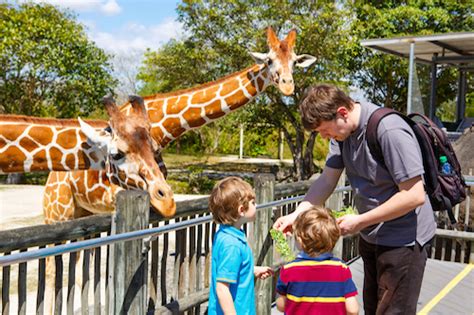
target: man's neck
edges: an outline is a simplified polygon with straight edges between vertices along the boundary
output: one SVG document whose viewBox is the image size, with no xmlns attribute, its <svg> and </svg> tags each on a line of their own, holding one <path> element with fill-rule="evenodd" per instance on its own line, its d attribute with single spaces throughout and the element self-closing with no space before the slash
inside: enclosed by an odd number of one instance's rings
<svg viewBox="0 0 474 315">
<path fill-rule="evenodd" d="M 360 103 L 354 102 L 353 104 L 353 108 L 350 112 L 350 119 L 352 126 L 352 128 L 351 133 L 355 132 L 359 126 L 360 123 L 361 107 Z"/>
</svg>

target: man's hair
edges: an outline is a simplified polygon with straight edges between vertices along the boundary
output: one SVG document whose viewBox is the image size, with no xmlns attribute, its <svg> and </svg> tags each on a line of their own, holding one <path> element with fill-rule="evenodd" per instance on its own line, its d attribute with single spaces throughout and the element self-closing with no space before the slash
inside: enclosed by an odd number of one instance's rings
<svg viewBox="0 0 474 315">
<path fill-rule="evenodd" d="M 218 223 L 231 225 L 235 223 L 240 217 L 237 209 L 242 205 L 246 212 L 248 208 L 249 202 L 255 199 L 255 194 L 250 184 L 237 177 L 228 177 L 216 183 L 209 198 L 209 207 L 213 215 L 214 221 Z"/>
<path fill-rule="evenodd" d="M 301 115 L 304 128 L 309 130 L 313 130 L 319 126 L 324 121 L 328 121 L 333 120 L 336 116 L 337 108 L 343 106 L 350 110 L 353 108 L 353 100 L 338 88 L 332 85 L 324 84 L 311 86 L 307 89 L 299 106 L 299 110 Z"/>
<path fill-rule="evenodd" d="M 317 206 L 314 206 L 309 209 L 299 214 L 293 224 L 293 228 L 296 239 L 300 244 L 304 252 L 313 257 L 326 252 L 331 252 L 340 236 L 340 230 L 335 219 L 331 214 L 330 210 L 326 208 Z"/>
</svg>

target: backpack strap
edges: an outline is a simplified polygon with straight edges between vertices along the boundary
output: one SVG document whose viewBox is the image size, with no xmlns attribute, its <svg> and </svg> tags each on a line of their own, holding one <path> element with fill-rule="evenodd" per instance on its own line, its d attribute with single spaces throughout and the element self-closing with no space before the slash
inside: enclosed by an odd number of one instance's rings
<svg viewBox="0 0 474 315">
<path fill-rule="evenodd" d="M 383 154 L 377 137 L 377 131 L 381 120 L 385 117 L 392 114 L 396 114 L 407 122 L 411 128 L 414 122 L 409 118 L 403 114 L 397 111 L 390 108 L 381 107 L 375 110 L 370 116 L 367 124 L 366 133 L 366 141 L 367 139 L 369 149 L 374 159 L 379 162 L 385 166 Z"/>
</svg>

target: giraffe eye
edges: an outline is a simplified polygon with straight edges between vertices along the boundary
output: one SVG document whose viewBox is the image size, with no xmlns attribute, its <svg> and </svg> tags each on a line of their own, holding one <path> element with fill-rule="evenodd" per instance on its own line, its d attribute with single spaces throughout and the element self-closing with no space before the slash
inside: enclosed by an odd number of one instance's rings
<svg viewBox="0 0 474 315">
<path fill-rule="evenodd" d="M 271 66 L 273 62 L 272 59 L 269 58 L 267 61 L 267 65 L 270 66 Z"/>
<path fill-rule="evenodd" d="M 111 157 L 115 160 L 119 160 L 125 157 L 125 154 L 121 151 L 119 150 L 117 153 L 113 154 L 111 154 Z"/>
</svg>

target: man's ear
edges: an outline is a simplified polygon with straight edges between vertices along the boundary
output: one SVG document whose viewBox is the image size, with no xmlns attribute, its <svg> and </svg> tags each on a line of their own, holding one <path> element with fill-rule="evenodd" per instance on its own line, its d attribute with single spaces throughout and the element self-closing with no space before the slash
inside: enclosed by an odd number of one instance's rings
<svg viewBox="0 0 474 315">
<path fill-rule="evenodd" d="M 342 106 L 341 106 L 337 108 L 336 113 L 340 115 L 343 118 L 347 118 L 349 113 L 349 111 L 346 107 Z"/>
</svg>

